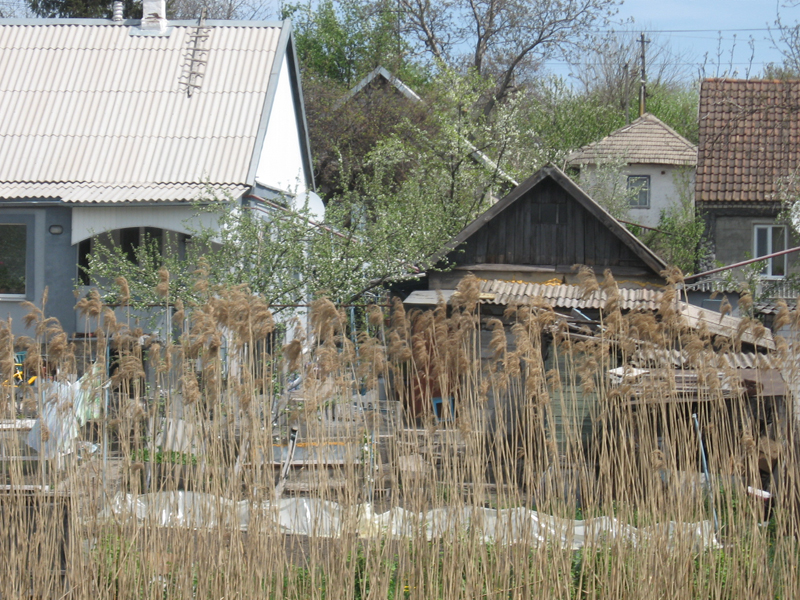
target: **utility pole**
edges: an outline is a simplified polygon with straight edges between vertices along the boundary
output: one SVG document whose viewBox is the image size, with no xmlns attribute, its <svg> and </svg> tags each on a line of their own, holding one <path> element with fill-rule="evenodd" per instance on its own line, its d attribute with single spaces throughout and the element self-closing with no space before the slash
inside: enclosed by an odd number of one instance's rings
<svg viewBox="0 0 800 600">
<path fill-rule="evenodd" d="M 626 125 L 630 124 L 629 101 L 630 86 L 629 85 L 629 63 L 626 62 L 623 66 L 623 84 L 624 104 L 623 108 L 625 117 L 625 121 Z"/>
<path fill-rule="evenodd" d="M 639 117 L 643 116 L 646 110 L 646 57 L 645 52 L 646 44 L 651 41 L 645 39 L 645 35 L 642 31 L 640 38 L 641 50 L 641 63 L 640 86 L 639 111 Z"/>
</svg>

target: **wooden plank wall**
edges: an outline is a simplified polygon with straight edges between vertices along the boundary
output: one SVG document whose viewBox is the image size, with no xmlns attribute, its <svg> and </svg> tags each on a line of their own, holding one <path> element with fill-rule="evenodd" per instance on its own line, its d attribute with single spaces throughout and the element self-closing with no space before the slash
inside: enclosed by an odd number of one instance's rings
<svg viewBox="0 0 800 600">
<path fill-rule="evenodd" d="M 577 264 L 596 266 L 614 266 L 648 268 L 617 236 L 554 181 L 546 179 L 472 235 L 463 245 L 448 257 L 449 261 L 462 265 L 481 264 L 508 264 L 554 266 L 571 266 Z"/>
</svg>

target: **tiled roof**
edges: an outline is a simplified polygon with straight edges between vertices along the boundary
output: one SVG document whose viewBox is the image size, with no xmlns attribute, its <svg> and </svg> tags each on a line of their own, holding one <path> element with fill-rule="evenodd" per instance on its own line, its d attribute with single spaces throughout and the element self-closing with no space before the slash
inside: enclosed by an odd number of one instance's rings
<svg viewBox="0 0 800 600">
<path fill-rule="evenodd" d="M 696 184 L 696 201 L 701 202 L 725 203 L 736 202 L 776 202 L 776 181 L 792 172 L 800 163 L 800 81 L 761 81 L 710 79 L 703 82 L 701 88 L 699 116 L 699 136 L 700 140 Z"/>
<path fill-rule="evenodd" d="M 697 147 L 653 115 L 645 114 L 628 125 L 613 132 L 604 138 L 581 148 L 568 156 L 567 161 L 571 166 L 601 163 L 616 160 L 623 160 L 629 164 L 652 164 L 686 166 L 694 166 L 697 161 Z"/>
<path fill-rule="evenodd" d="M 607 301 L 607 295 L 601 290 L 597 291 L 585 296 L 582 288 L 576 285 L 556 284 L 542 284 L 493 280 L 481 280 L 480 299 L 481 304 L 506 306 L 513 303 L 525 304 L 537 297 L 555 309 L 603 309 Z M 684 302 L 678 302 L 680 310 L 688 326 L 697 330 L 702 324 L 711 334 L 731 337 L 737 335 L 741 323 L 741 319 L 701 308 Z M 625 310 L 636 310 L 657 311 L 662 298 L 662 291 L 638 288 L 620 288 L 620 309 Z M 425 305 L 433 305 L 437 303 L 440 296 L 448 303 L 456 290 L 427 290 L 413 292 L 404 302 L 408 304 Z M 767 330 L 761 338 L 755 339 L 749 330 L 743 334 L 741 339 L 745 342 L 771 349 L 775 347 L 773 335 Z"/>
<path fill-rule="evenodd" d="M 139 21 L 55 20 L 0 21 L 0 151 L 0 196 L 5 197 L 21 186 L 35 196 L 65 194 L 71 202 L 104 200 L 119 201 L 172 200 L 185 187 L 194 199 L 198 183 L 237 187 L 247 182 L 282 29 L 282 23 L 209 22 L 202 57 L 207 63 L 194 65 L 195 70 L 205 68 L 198 88 L 189 96 L 186 86 L 196 22 L 171 22 L 169 36 L 136 35 Z M 96 194 L 104 189 L 112 195 L 103 199 Z"/>
</svg>

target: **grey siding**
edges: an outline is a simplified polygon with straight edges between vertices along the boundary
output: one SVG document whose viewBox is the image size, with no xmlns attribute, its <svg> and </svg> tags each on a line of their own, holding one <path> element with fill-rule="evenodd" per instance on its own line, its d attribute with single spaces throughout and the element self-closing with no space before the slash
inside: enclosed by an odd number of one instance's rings
<svg viewBox="0 0 800 600">
<path fill-rule="evenodd" d="M 46 316 L 57 318 L 69 335 L 74 332 L 75 317 L 73 309 L 75 302 L 73 291 L 76 274 L 77 250 L 70 245 L 71 209 L 65 207 L 19 208 L 2 207 L 0 211 L 0 223 L 24 223 L 27 227 L 26 280 L 26 294 L 24 299 L 40 306 L 45 287 L 49 288 Z M 12 328 L 15 335 L 32 335 L 33 331 L 25 329 L 22 320 L 28 311 L 21 304 L 21 299 L 0 299 L 0 319 L 12 319 Z M 57 236 L 49 233 L 50 225 L 60 225 L 64 232 Z"/>
</svg>

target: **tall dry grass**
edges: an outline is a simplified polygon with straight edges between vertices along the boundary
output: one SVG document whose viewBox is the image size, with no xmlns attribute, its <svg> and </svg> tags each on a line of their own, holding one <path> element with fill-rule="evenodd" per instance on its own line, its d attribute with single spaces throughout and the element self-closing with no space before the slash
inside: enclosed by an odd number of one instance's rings
<svg viewBox="0 0 800 600">
<path fill-rule="evenodd" d="M 204 305 L 170 306 L 168 273 L 158 285 L 175 336 L 151 337 L 128 317 L 125 305 L 112 311 L 93 293 L 77 307 L 98 328 L 94 339 L 77 347 L 41 307 L 30 305 L 30 339 L 13 339 L 9 324 L 0 324 L 0 380 L 12 378 L 14 350 L 27 349 L 26 368 L 65 383 L 86 372 L 85 389 L 101 406 L 100 417 L 81 428 L 75 452 L 49 460 L 3 461 L 6 490 L 0 501 L 1 598 L 72 598 L 790 598 L 798 596 L 800 503 L 793 408 L 746 389 L 720 356 L 742 350 L 743 334 L 764 335 L 759 322 L 748 321 L 728 340 L 688 327 L 675 307 L 676 289 L 670 288 L 657 312 L 623 313 L 614 279 L 584 281 L 588 292 L 598 285 L 609 299 L 598 323 L 569 322 L 540 300 L 495 312 L 479 305 L 476 280 L 464 280 L 450 308 L 405 312 L 401 304 L 364 310 L 355 332 L 349 314 L 324 299 L 313 306 L 309 329 L 281 348 L 270 308 L 244 288 L 208 291 Z M 56 401 L 43 381 L 3 400 L 2 418 L 39 414 Z M 317 499 L 306 507 L 339 511 L 335 533 L 312 519 L 310 536 L 293 533 L 304 515 L 291 512 L 291 498 Z M 306 462 L 289 470 L 282 502 L 275 499 L 275 488 L 292 427 L 299 431 L 298 457 Z M 795 352 L 781 340 L 767 359 L 794 378 Z M 766 525 L 763 503 L 747 495 L 747 486 L 768 487 L 778 499 Z M 376 526 L 375 512 L 407 516 L 402 534 Z M 650 369 L 648 377 L 610 377 L 608 371 L 628 364 Z M 6 455 L 28 454 L 25 441 L 8 434 L 2 439 Z M 783 306 L 777 322 L 797 328 L 798 312 Z M 162 513 L 148 512 L 136 502 L 162 499 Z M 710 478 L 703 479 L 698 429 L 702 434 Z M 74 407 L 62 401 L 58 408 L 66 420 Z M 40 442 L 57 434 L 42 428 Z M 444 398 L 435 414 L 432 397 Z"/>
</svg>

